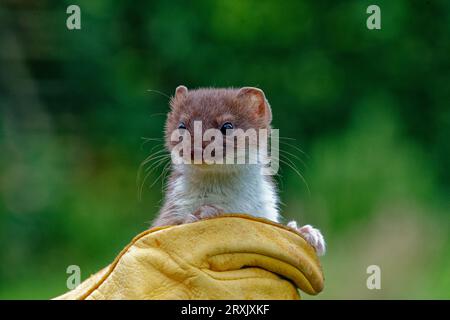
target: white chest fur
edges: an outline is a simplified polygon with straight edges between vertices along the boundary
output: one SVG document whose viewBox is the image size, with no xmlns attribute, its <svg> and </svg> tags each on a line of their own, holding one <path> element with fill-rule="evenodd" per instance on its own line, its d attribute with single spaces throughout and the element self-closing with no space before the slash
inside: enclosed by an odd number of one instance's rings
<svg viewBox="0 0 450 320">
<path fill-rule="evenodd" d="M 225 213 L 244 213 L 266 218 L 276 222 L 279 222 L 278 203 L 278 197 L 273 183 L 266 177 L 261 175 L 259 166 L 250 166 L 246 165 L 236 170 L 222 171 L 222 172 L 183 168 L 178 169 L 183 170 L 182 174 L 172 181 L 172 186 L 169 197 L 176 203 L 176 207 L 183 208 L 183 212 L 178 212 L 178 214 L 184 214 L 193 212 L 203 205 L 213 205 L 223 208 Z"/>
</svg>

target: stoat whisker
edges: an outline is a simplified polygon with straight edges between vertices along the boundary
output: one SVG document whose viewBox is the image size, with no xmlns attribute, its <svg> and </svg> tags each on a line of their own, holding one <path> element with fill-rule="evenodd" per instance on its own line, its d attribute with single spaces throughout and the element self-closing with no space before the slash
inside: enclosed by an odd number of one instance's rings
<svg viewBox="0 0 450 320">
<path fill-rule="evenodd" d="M 172 98 L 168 95 L 160 91 L 152 89 L 147 89 L 146 91 L 148 92 L 155 93 L 159 94 L 169 99 L 170 99 Z"/>
<path fill-rule="evenodd" d="M 161 155 L 159 159 L 155 162 L 150 165 L 150 167 L 145 170 L 146 173 L 144 178 L 140 186 L 139 191 L 139 198 L 141 201 L 142 197 L 142 192 L 146 181 L 151 174 L 165 162 L 163 161 L 169 160 L 170 157 L 167 155 Z M 153 184 L 149 187 L 151 188 L 153 185 Z"/>
<path fill-rule="evenodd" d="M 292 153 L 282 149 L 279 149 L 279 152 L 282 153 L 285 157 L 289 156 L 293 157 L 299 161 L 300 161 L 302 165 L 306 168 L 308 168 L 307 163 L 306 165 L 305 161 L 298 156 Z"/>
<path fill-rule="evenodd" d="M 164 141 L 164 139 L 163 138 L 159 138 L 145 137 L 141 137 L 142 140 L 147 141 Z"/>
<path fill-rule="evenodd" d="M 154 181 L 150 186 L 149 188 L 152 188 L 158 181 L 163 175 L 165 171 L 164 168 L 166 168 L 167 164 L 170 164 L 170 160 L 168 163 L 166 163 L 161 173 L 160 174 Z M 164 163 L 163 161 L 160 163 Z"/>
<path fill-rule="evenodd" d="M 142 195 L 143 189 L 145 185 L 145 183 L 148 178 L 157 167 L 158 169 L 158 166 L 155 166 L 153 169 L 146 173 L 146 174 L 141 184 L 140 183 L 139 192 L 139 200 L 142 200 Z"/>
<path fill-rule="evenodd" d="M 286 165 L 292 169 L 301 179 L 305 185 L 307 189 L 309 195 L 311 194 L 309 186 L 306 180 L 294 163 L 293 163 L 291 159 L 285 157 L 283 158 L 272 158 Z"/>
<path fill-rule="evenodd" d="M 152 160 L 153 160 L 156 155 L 164 153 L 167 153 L 167 151 L 163 149 L 160 150 L 152 153 L 141 163 L 141 166 L 143 166 Z"/>
<path fill-rule="evenodd" d="M 164 185 L 165 180 L 166 181 L 168 173 L 169 175 L 170 173 L 171 161 L 169 161 L 163 168 L 164 175 L 163 176 L 161 180 L 161 190 L 164 191 L 165 191 L 167 186 Z"/>
<path fill-rule="evenodd" d="M 156 141 L 157 142 L 162 142 L 163 140 L 164 139 L 157 138 L 153 138 L 141 137 L 141 141 L 142 139 L 143 141 L 141 145 L 141 151 L 143 148 L 147 143 Z M 159 143 L 152 148 L 151 152 L 157 147 L 164 147 L 164 143 Z"/>
<path fill-rule="evenodd" d="M 280 143 L 293 148 L 300 152 L 301 153 L 305 156 L 309 158 L 308 154 L 300 148 L 297 146 L 282 140 L 280 142 Z M 280 137 L 280 139 L 288 139 L 287 137 Z"/>
<path fill-rule="evenodd" d="M 162 160 L 165 159 L 169 159 L 170 157 L 170 155 L 166 154 L 161 154 L 157 156 L 156 156 L 150 160 L 154 161 L 152 162 L 151 162 L 149 166 L 145 169 L 145 173 L 146 172 L 151 169 L 154 165 L 158 163 Z"/>
<path fill-rule="evenodd" d="M 144 169 L 145 166 L 151 161 L 156 159 L 155 156 L 163 152 L 167 152 L 163 149 L 161 150 L 157 151 L 159 152 L 152 153 L 141 163 L 138 170 L 136 183 L 138 184 L 141 177 L 141 173 Z"/>
</svg>

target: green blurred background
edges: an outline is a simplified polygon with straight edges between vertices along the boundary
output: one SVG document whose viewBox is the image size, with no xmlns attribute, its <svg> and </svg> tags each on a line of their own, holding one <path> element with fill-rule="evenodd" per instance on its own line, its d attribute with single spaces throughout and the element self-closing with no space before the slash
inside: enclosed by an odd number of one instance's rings
<svg viewBox="0 0 450 320">
<path fill-rule="evenodd" d="M 83 279 L 108 264 L 137 233 L 146 229 L 157 211 L 162 197 L 160 180 L 153 186 L 147 181 L 140 201 L 136 179 L 139 165 L 159 142 L 142 138 L 161 138 L 170 95 L 180 83 L 192 88 L 204 86 L 258 86 L 264 90 L 273 108 L 275 127 L 280 129 L 280 136 L 293 138 L 280 147 L 300 158 L 290 157 L 305 177 L 311 192 L 289 166 L 282 166 L 279 179 L 283 216 L 320 227 L 327 239 L 328 253 L 322 260 L 326 279 L 324 292 L 315 298 L 450 298 L 449 150 L 450 100 L 450 1 L 297 1 L 187 1 L 18 1 L 2 1 L 0 11 L 0 298 L 51 298 L 66 291 L 67 265 L 80 265 Z M 66 7 L 75 3 L 81 7 L 81 30 L 69 31 L 66 27 Z M 372 3 L 381 7 L 382 30 L 368 30 L 366 9 Z M 368 290 L 366 268 L 374 264 L 381 267 L 381 290 Z M 161 173 L 161 167 L 148 180 L 155 181 Z"/>
</svg>

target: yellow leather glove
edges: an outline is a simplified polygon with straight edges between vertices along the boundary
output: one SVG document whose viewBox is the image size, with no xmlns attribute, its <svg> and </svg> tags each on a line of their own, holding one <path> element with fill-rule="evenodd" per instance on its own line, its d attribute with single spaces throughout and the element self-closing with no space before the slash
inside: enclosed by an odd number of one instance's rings
<svg viewBox="0 0 450 320">
<path fill-rule="evenodd" d="M 75 289 L 55 299 L 300 299 L 297 287 L 309 294 L 318 294 L 323 288 L 323 276 L 320 265 L 314 250 L 297 232 L 282 225 L 266 220 L 244 215 L 226 215 L 187 224 L 152 229 L 139 234 L 116 258 L 113 263 L 88 279 Z"/>
</svg>

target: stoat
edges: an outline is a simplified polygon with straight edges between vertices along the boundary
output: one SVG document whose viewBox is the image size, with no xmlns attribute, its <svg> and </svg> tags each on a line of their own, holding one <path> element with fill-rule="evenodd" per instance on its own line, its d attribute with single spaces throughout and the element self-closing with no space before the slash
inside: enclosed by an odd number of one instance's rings
<svg viewBox="0 0 450 320">
<path fill-rule="evenodd" d="M 153 222 L 153 226 L 173 225 L 186 223 L 226 213 L 244 213 L 280 222 L 279 199 L 276 186 L 271 176 L 261 174 L 262 163 L 208 164 L 201 154 L 199 162 L 173 162 L 163 205 L 158 216 Z M 165 128 L 165 146 L 174 158 L 174 148 L 181 142 L 173 140 L 173 132 L 188 132 L 193 138 L 195 123 L 201 123 L 202 134 L 209 129 L 215 129 L 223 135 L 224 140 L 223 157 L 226 158 L 225 142 L 234 130 L 241 129 L 270 130 L 272 115 L 271 109 L 263 91 L 257 88 L 247 87 L 236 89 L 203 88 L 189 91 L 185 86 L 178 86 L 171 100 Z M 297 229 L 316 250 L 317 254 L 321 255 L 325 254 L 325 241 L 319 230 L 307 225 L 298 228 L 296 221 L 290 221 L 287 226 Z M 194 160 L 194 150 L 191 154 L 177 155 L 185 159 Z M 204 151 L 208 144 L 203 141 L 198 145 L 197 151 Z"/>
</svg>

